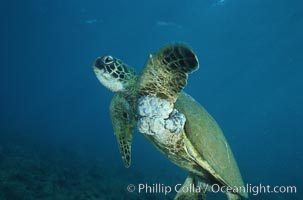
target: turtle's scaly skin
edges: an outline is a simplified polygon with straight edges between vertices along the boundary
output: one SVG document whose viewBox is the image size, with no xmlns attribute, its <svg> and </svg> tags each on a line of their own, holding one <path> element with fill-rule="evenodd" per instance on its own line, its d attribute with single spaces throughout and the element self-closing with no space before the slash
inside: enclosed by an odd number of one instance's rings
<svg viewBox="0 0 303 200">
<path fill-rule="evenodd" d="M 176 100 L 178 98 L 179 94 L 185 86 L 187 82 L 187 78 L 188 74 L 198 69 L 199 66 L 197 57 L 196 56 L 191 49 L 184 45 L 169 45 L 159 50 L 156 54 L 150 56 L 146 64 L 139 81 L 139 92 L 140 96 L 150 95 L 159 97 L 168 101 L 173 104 Z"/>
</svg>

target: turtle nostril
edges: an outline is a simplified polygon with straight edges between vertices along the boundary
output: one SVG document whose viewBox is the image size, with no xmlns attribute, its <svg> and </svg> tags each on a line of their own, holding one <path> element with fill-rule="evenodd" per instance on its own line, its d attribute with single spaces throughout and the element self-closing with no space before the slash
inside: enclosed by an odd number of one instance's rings
<svg viewBox="0 0 303 200">
<path fill-rule="evenodd" d="M 105 66 L 104 65 L 103 59 L 102 58 L 98 58 L 95 62 L 95 65 L 94 66 L 99 69 L 104 69 Z"/>
</svg>

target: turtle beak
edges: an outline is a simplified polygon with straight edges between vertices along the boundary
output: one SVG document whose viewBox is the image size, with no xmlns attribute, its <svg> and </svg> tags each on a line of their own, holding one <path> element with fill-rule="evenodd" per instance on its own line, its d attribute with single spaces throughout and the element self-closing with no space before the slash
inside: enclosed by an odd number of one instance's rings
<svg viewBox="0 0 303 200">
<path fill-rule="evenodd" d="M 96 68 L 100 70 L 105 69 L 105 63 L 103 61 L 102 57 L 98 57 L 95 62 L 94 64 L 94 68 Z"/>
<path fill-rule="evenodd" d="M 96 76 L 98 77 L 98 74 L 102 71 L 100 69 L 95 66 L 93 66 L 93 70 Z"/>
</svg>

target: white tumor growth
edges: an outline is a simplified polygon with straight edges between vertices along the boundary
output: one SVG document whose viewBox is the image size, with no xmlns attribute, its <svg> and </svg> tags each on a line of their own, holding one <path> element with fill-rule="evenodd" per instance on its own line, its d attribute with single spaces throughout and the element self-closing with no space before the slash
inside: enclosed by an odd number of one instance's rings
<svg viewBox="0 0 303 200">
<path fill-rule="evenodd" d="M 141 133 L 149 135 L 154 135 L 158 138 L 162 138 L 162 139 L 166 138 L 167 134 L 179 134 L 183 129 L 186 119 L 184 115 L 177 110 L 172 108 L 171 104 L 167 101 L 153 96 L 144 96 L 139 99 L 138 104 L 138 113 L 140 117 L 138 121 L 138 129 Z"/>
<path fill-rule="evenodd" d="M 140 98 L 138 102 L 138 114 L 143 117 L 153 117 L 168 118 L 170 113 L 173 111 L 172 107 L 168 101 L 161 99 L 157 97 L 151 96 L 144 96 Z"/>
<path fill-rule="evenodd" d="M 166 120 L 165 121 L 165 128 L 169 130 L 172 133 L 176 133 L 176 134 L 180 133 L 183 129 L 186 119 L 184 115 L 176 110 L 175 108 L 170 115 L 170 117 Z"/>
</svg>

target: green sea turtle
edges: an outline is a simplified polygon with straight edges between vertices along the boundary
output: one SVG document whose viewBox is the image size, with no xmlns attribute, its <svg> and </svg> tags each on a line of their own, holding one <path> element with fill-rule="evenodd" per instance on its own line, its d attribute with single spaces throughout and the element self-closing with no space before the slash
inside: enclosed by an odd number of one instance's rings
<svg viewBox="0 0 303 200">
<path fill-rule="evenodd" d="M 114 130 L 125 166 L 129 168 L 131 160 L 131 146 L 134 129 L 137 125 L 139 131 L 152 142 L 155 147 L 174 163 L 190 173 L 184 183 L 179 189 L 175 200 L 205 199 L 206 192 L 219 188 L 226 193 L 229 200 L 247 198 L 247 193 L 243 190 L 244 184 L 232 152 L 221 130 L 216 122 L 201 105 L 190 96 L 182 91 L 187 82 L 188 74 L 198 69 L 198 60 L 192 49 L 182 44 L 172 44 L 164 47 L 149 57 L 141 75 L 137 75 L 135 70 L 118 59 L 109 55 L 97 58 L 93 67 L 96 76 L 103 85 L 115 93 L 110 106 L 110 111 Z"/>
</svg>

